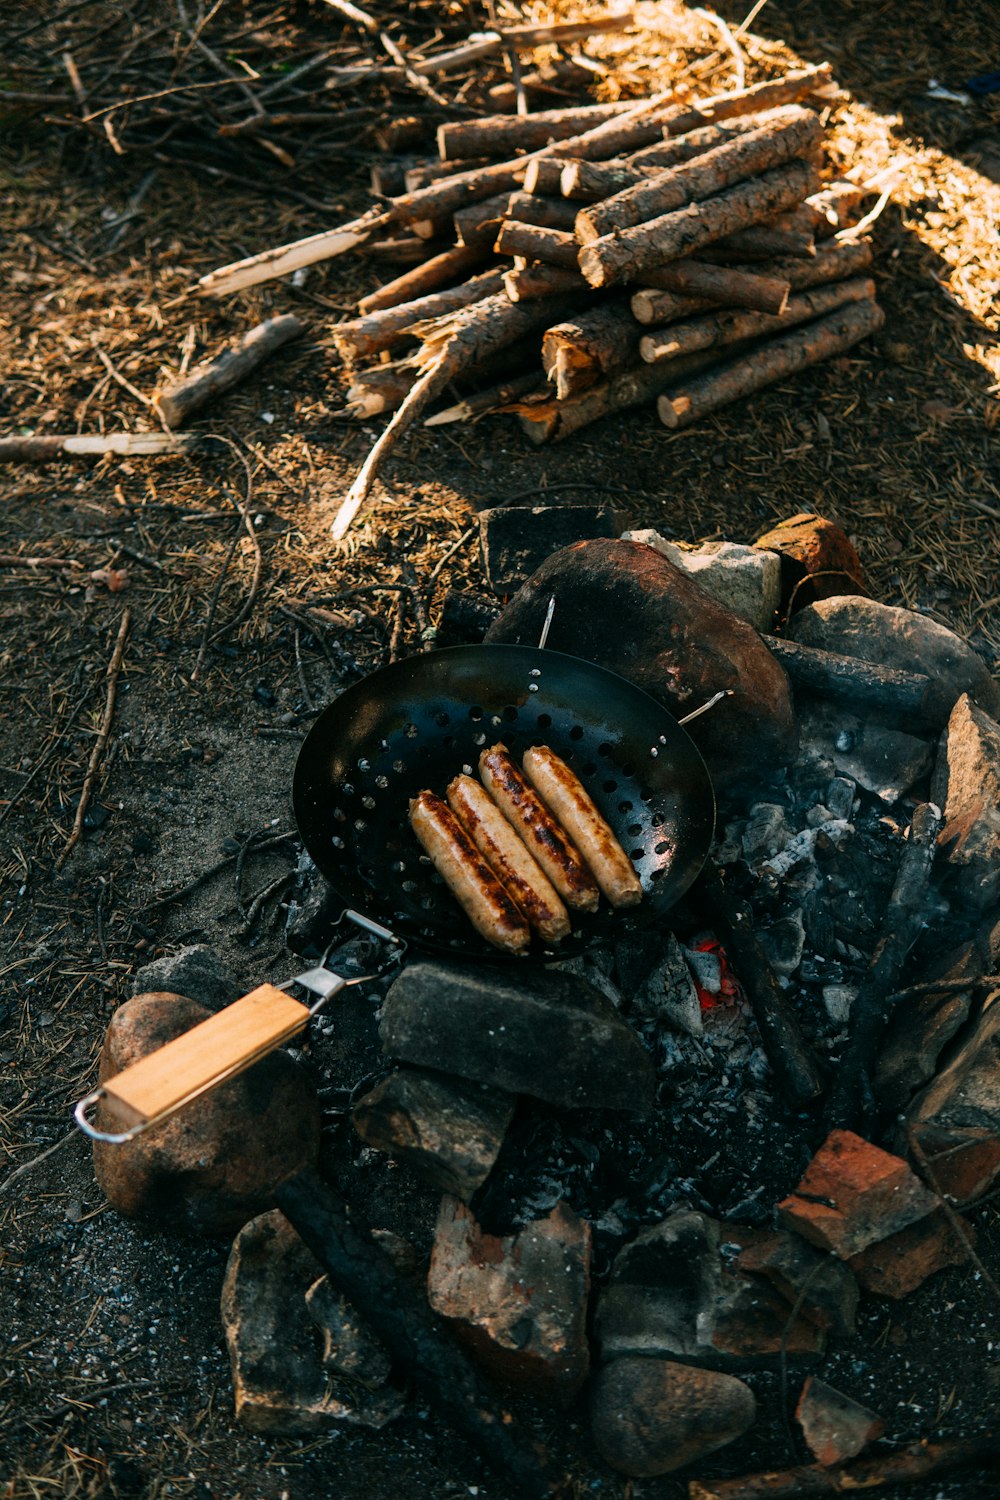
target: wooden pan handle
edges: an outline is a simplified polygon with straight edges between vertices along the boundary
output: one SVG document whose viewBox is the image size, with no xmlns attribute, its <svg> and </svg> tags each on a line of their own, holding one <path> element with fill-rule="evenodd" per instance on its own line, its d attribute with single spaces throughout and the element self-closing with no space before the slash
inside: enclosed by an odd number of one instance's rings
<svg viewBox="0 0 1000 1500">
<path fill-rule="evenodd" d="M 131 1135 L 168 1117 L 186 1103 L 248 1067 L 306 1028 L 311 1015 L 308 1007 L 272 985 L 263 985 L 106 1081 L 84 1104 L 98 1099 L 114 1125 Z M 78 1108 L 77 1119 L 90 1134 L 107 1139 L 107 1132 L 97 1132 L 82 1119 Z"/>
</svg>

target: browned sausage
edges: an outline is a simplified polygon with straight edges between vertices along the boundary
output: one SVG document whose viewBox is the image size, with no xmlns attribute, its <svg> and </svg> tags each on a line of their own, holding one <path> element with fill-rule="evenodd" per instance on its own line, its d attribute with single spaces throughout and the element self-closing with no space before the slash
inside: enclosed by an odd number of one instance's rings
<svg viewBox="0 0 1000 1500">
<path fill-rule="evenodd" d="M 459 775 L 448 785 L 447 796 L 449 805 L 512 898 L 530 923 L 547 942 L 557 942 L 569 934 L 571 926 L 567 912 L 555 889 L 524 844 L 482 786 L 468 775 Z"/>
<path fill-rule="evenodd" d="M 479 761 L 480 774 L 488 792 L 507 820 L 525 843 L 568 907 L 574 910 L 593 911 L 598 905 L 599 889 L 579 853 L 556 823 L 540 799 L 527 783 L 502 743 L 482 751 Z"/>
<path fill-rule="evenodd" d="M 510 953 L 520 953 L 529 946 L 531 934 L 526 921 L 446 803 L 432 792 L 425 790 L 410 802 L 410 822 L 416 837 L 430 858 L 432 863 L 479 933 L 493 945 Z"/>
<path fill-rule="evenodd" d="M 638 875 L 609 825 L 599 812 L 581 783 L 566 763 L 549 748 L 544 746 L 528 749 L 523 758 L 523 768 L 526 776 L 552 814 L 579 849 L 605 897 L 615 908 L 636 905 L 642 898 L 642 887 Z"/>
</svg>

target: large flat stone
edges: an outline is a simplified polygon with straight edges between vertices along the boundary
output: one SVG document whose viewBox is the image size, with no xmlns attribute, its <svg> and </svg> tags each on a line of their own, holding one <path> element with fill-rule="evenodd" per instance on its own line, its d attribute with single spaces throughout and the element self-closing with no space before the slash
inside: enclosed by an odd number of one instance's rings
<svg viewBox="0 0 1000 1500">
<path fill-rule="evenodd" d="M 652 1105 L 654 1082 L 653 1062 L 636 1035 L 597 988 L 574 976 L 521 967 L 515 973 L 486 966 L 470 967 L 424 961 L 409 965 L 391 986 L 384 1004 L 379 1032 L 387 1055 L 418 1066 L 439 1069 L 513 1093 L 524 1093 L 565 1108 L 604 1108 L 646 1114 Z"/>
</svg>

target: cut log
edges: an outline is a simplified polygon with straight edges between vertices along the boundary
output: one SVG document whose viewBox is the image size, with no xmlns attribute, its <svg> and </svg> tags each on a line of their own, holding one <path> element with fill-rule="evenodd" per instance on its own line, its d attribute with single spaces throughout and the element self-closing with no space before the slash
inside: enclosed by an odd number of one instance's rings
<svg viewBox="0 0 1000 1500">
<path fill-rule="evenodd" d="M 362 419 L 388 411 L 395 411 L 405 398 L 417 377 L 417 371 L 410 361 L 377 365 L 369 369 L 355 372 L 347 393 L 346 414 Z"/>
<path fill-rule="evenodd" d="M 808 157 L 820 139 L 821 127 L 815 114 L 797 107 L 784 116 L 708 151 L 694 160 L 657 173 L 598 204 L 579 211 L 574 230 L 579 241 L 585 244 L 660 216 L 685 204 L 705 200 L 736 184 L 789 161 Z"/>
<path fill-rule="evenodd" d="M 713 299 L 660 290 L 649 286 L 634 293 L 631 299 L 631 308 L 634 316 L 639 323 L 645 326 L 663 327 L 684 318 L 694 317 L 705 311 L 717 311 L 721 304 Z"/>
<path fill-rule="evenodd" d="M 563 401 L 553 398 L 518 403 L 514 409 L 523 432 L 534 445 L 562 440 L 584 427 L 606 416 L 652 402 L 663 389 L 668 378 L 662 368 L 638 363 Z M 685 364 L 685 374 L 692 374 L 706 367 L 711 357 L 698 355 Z"/>
<path fill-rule="evenodd" d="M 651 324 L 669 321 L 671 317 L 686 315 L 678 310 L 687 301 L 697 298 L 707 305 L 744 307 L 777 315 L 784 309 L 792 284 L 786 279 L 752 273 L 736 267 L 720 267 L 704 262 L 682 259 L 643 273 L 651 286 L 633 295 L 633 312 L 640 322 Z M 657 301 L 662 289 L 675 295 L 671 300 Z"/>
<path fill-rule="evenodd" d="M 542 342 L 542 365 L 549 380 L 555 384 L 557 399 L 562 401 L 618 371 L 634 365 L 642 331 L 632 314 L 627 301 L 621 300 L 592 309 L 551 327 L 545 332 Z"/>
<path fill-rule="evenodd" d="M 666 426 L 676 429 L 684 428 L 711 412 L 799 371 L 842 352 L 880 328 L 884 321 L 884 313 L 874 302 L 864 302 L 832 313 L 805 328 L 769 341 L 752 352 L 725 364 L 681 388 L 661 397 L 658 403 L 658 414 Z"/>
<path fill-rule="evenodd" d="M 519 256 L 570 270 L 577 270 L 579 247 L 572 233 L 553 229 L 545 229 L 507 219 L 501 224 L 494 248 L 501 255 Z"/>
<path fill-rule="evenodd" d="M 503 274 L 504 289 L 511 301 L 516 303 L 573 291 L 589 294 L 590 288 L 579 272 L 535 261 L 516 266 Z"/>
<path fill-rule="evenodd" d="M 504 193 L 467 206 L 455 212 L 451 218 L 459 245 L 479 251 L 489 250 L 495 240 L 500 224 L 508 213 L 511 193 Z"/>
<path fill-rule="evenodd" d="M 720 311 L 677 324 L 664 331 L 646 335 L 640 340 L 639 351 L 642 359 L 650 364 L 665 361 L 702 350 L 726 347 L 750 338 L 765 337 L 832 311 L 840 306 L 875 299 L 875 282 L 869 278 L 854 278 L 791 295 L 782 314 L 777 316 L 746 309 Z"/>
<path fill-rule="evenodd" d="M 141 432 L 137 433 L 122 433 L 20 436 L 0 438 L 0 462 L 48 462 L 70 457 L 137 456 L 172 454 L 191 452 L 209 442 L 205 435 L 198 433 Z"/>
<path fill-rule="evenodd" d="M 531 161 L 525 170 L 523 185 L 527 193 L 552 196 L 560 192 L 561 175 L 564 169 L 573 163 L 561 157 L 542 158 Z"/>
<path fill-rule="evenodd" d="M 424 425 L 430 427 L 455 423 L 474 421 L 483 416 L 504 409 L 514 402 L 541 388 L 545 384 L 536 370 L 518 377 L 497 383 L 484 390 L 471 395 L 457 403 L 425 419 Z"/>
<path fill-rule="evenodd" d="M 276 350 L 304 333 L 304 325 L 291 313 L 264 321 L 249 331 L 240 341 L 210 362 L 198 367 L 182 379 L 173 382 L 154 395 L 154 403 L 167 426 L 173 429 L 182 425 L 190 415 L 218 395 L 224 393 L 249 375 Z"/>
<path fill-rule="evenodd" d="M 502 272 L 493 269 L 455 287 L 337 325 L 332 330 L 332 339 L 342 359 L 347 363 L 357 363 L 386 349 L 411 334 L 413 325 L 424 320 L 445 315 L 491 296 L 502 288 Z"/>
<path fill-rule="evenodd" d="M 795 103 L 829 87 L 832 80 L 830 64 L 824 63 L 814 67 L 788 71 L 781 79 L 767 81 L 706 100 L 675 107 L 664 123 L 664 134 L 672 136 L 683 135 L 701 127 L 786 104 Z"/>
<path fill-rule="evenodd" d="M 477 120 L 445 123 L 438 128 L 437 144 L 441 162 L 451 162 L 472 157 L 508 158 L 520 151 L 535 151 L 552 143 L 574 137 L 608 119 L 625 114 L 637 101 L 627 101 L 537 112 L 527 116 L 490 116 Z"/>
<path fill-rule="evenodd" d="M 926 675 L 867 662 L 861 659 L 806 646 L 780 637 L 763 635 L 762 639 L 784 668 L 795 686 L 854 706 L 923 725 L 928 723 L 927 699 L 930 683 Z"/>
<path fill-rule="evenodd" d="M 459 246 L 434 257 L 363 298 L 358 302 L 358 312 L 363 315 L 394 307 L 420 298 L 464 279 L 483 262 L 484 257 L 480 251 Z"/>
<path fill-rule="evenodd" d="M 811 258 L 815 253 L 814 237 L 811 232 L 780 227 L 772 224 L 761 224 L 746 228 L 721 239 L 705 251 L 705 256 L 726 264 L 743 260 L 765 260 L 777 256 L 796 258 Z"/>
<path fill-rule="evenodd" d="M 400 196 L 414 192 L 438 181 L 456 175 L 456 166 L 452 163 L 443 163 L 439 161 L 433 161 L 414 166 L 404 171 L 403 192 Z M 459 170 L 466 171 L 488 165 L 488 159 L 482 158 L 475 161 L 464 162 Z"/>
<path fill-rule="evenodd" d="M 682 136 L 668 138 L 636 151 L 621 161 L 595 162 L 572 161 L 565 164 L 560 174 L 560 189 L 564 197 L 578 201 L 596 202 L 609 197 L 647 178 L 651 172 L 691 161 L 746 132 L 760 128 L 762 120 L 757 114 L 699 128 Z"/>
<path fill-rule="evenodd" d="M 573 231 L 577 210 L 562 197 L 544 196 L 523 191 L 510 195 L 508 218 L 520 223 L 566 231 Z"/>
<path fill-rule="evenodd" d="M 793 291 L 798 291 L 830 281 L 842 279 L 859 274 L 870 267 L 874 255 L 870 240 L 842 241 L 837 240 L 819 245 L 813 257 L 780 259 L 760 266 L 760 270 L 769 276 L 788 281 Z"/>
<path fill-rule="evenodd" d="M 803 199 L 815 185 L 815 169 L 804 161 L 792 161 L 711 197 L 584 246 L 580 253 L 580 268 L 591 285 L 600 287 L 639 277 L 645 268 L 683 257 Z"/>
</svg>

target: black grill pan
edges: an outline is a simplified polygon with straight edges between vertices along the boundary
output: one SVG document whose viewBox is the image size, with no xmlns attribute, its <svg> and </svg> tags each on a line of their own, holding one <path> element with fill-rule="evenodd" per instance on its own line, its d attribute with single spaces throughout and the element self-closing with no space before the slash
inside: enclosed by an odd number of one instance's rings
<svg viewBox="0 0 1000 1500">
<path fill-rule="evenodd" d="M 620 935 L 627 926 L 655 922 L 684 893 L 702 868 L 714 832 L 715 806 L 711 780 L 698 750 L 670 713 L 651 697 L 612 672 L 563 653 L 524 646 L 493 644 L 450 648 L 402 660 L 363 679 L 340 695 L 315 723 L 300 751 L 293 782 L 294 811 L 303 842 L 315 864 L 344 900 L 420 946 L 461 958 L 512 961 L 479 937 L 422 852 L 408 825 L 408 800 L 426 787 L 443 796 L 448 782 L 462 770 L 475 775 L 480 750 L 502 740 L 518 761 L 528 746 L 547 744 L 573 768 L 635 864 L 645 890 L 642 902 L 628 912 L 612 911 L 603 900 L 597 914 L 575 917 L 573 935 L 549 951 L 536 939 L 536 957 L 566 956 Z"/>
</svg>

